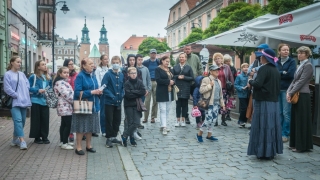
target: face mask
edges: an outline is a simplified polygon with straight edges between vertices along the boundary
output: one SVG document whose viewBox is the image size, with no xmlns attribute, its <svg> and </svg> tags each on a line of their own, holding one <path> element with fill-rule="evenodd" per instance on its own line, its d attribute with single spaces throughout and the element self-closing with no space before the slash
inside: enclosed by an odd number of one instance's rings
<svg viewBox="0 0 320 180">
<path fill-rule="evenodd" d="M 120 67 L 120 65 L 118 64 L 112 64 L 112 69 L 114 70 L 118 70 Z"/>
</svg>

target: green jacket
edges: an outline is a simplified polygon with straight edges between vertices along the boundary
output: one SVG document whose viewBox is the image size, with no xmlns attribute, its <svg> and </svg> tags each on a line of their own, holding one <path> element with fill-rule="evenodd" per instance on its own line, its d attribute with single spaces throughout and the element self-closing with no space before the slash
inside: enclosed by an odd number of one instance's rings
<svg viewBox="0 0 320 180">
<path fill-rule="evenodd" d="M 191 65 L 192 71 L 193 69 L 194 78 L 203 74 L 203 68 L 201 62 L 199 58 L 196 54 L 192 54 L 191 52 L 191 56 L 187 58 L 186 64 L 187 63 L 190 67 Z M 180 63 L 179 61 L 179 57 L 178 57 L 175 64 L 179 64 Z"/>
</svg>

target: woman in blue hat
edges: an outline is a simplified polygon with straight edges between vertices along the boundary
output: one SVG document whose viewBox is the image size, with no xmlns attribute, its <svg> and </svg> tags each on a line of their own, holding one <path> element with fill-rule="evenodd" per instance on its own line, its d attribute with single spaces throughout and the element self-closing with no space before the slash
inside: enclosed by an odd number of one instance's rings
<svg viewBox="0 0 320 180">
<path fill-rule="evenodd" d="M 280 92 L 280 75 L 277 69 L 276 64 L 278 60 L 274 51 L 270 48 L 266 48 L 265 50 L 261 52 L 261 63 L 262 65 L 259 69 L 257 76 L 254 80 L 250 78 L 248 81 L 249 85 L 253 87 L 253 98 L 255 99 L 254 106 L 254 110 L 252 118 L 250 137 L 247 154 L 250 155 L 256 155 L 258 159 L 273 159 L 276 154 L 282 154 L 283 152 L 282 132 L 281 128 L 279 107 L 278 96 Z"/>
</svg>

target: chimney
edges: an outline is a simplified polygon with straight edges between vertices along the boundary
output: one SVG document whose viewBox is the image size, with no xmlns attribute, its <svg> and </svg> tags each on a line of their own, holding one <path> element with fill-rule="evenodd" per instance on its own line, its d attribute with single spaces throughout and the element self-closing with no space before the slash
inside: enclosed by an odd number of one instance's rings
<svg viewBox="0 0 320 180">
<path fill-rule="evenodd" d="M 147 35 L 143 35 L 143 37 L 147 37 Z"/>
<path fill-rule="evenodd" d="M 136 34 L 132 34 L 132 37 L 136 37 Z"/>
</svg>

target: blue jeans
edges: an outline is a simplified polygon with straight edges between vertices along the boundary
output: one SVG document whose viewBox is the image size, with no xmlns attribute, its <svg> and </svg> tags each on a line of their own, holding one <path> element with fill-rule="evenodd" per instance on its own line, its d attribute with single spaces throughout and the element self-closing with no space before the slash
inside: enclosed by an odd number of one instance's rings
<svg viewBox="0 0 320 180">
<path fill-rule="evenodd" d="M 282 130 L 282 136 L 284 137 L 288 137 L 290 134 L 290 130 L 291 112 L 291 104 L 287 102 L 286 97 L 286 91 L 282 90 L 281 89 L 278 100 L 279 98 L 280 111 L 280 115 Z"/>
<path fill-rule="evenodd" d="M 13 107 L 11 110 L 12 117 L 14 125 L 14 129 L 13 136 L 16 137 L 24 137 L 24 127 L 26 119 L 26 116 L 27 108 L 17 107 Z"/>
<path fill-rule="evenodd" d="M 100 111 L 100 125 L 102 134 L 105 133 L 106 133 L 106 127 L 105 123 L 106 124 L 105 114 L 105 110 L 104 106 L 105 108 L 104 100 L 104 96 L 101 96 L 100 101 L 100 108 L 101 106 Z"/>
</svg>

